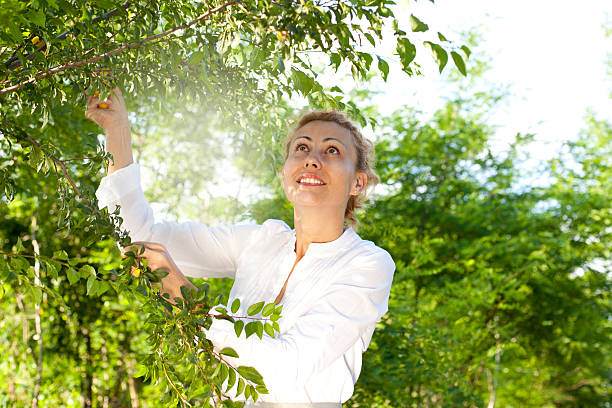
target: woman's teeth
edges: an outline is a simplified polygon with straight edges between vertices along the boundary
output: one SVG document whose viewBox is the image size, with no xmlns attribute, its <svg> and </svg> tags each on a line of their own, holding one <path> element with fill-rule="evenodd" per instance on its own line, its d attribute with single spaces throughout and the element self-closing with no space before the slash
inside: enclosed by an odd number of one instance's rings
<svg viewBox="0 0 612 408">
<path fill-rule="evenodd" d="M 311 184 L 317 184 L 321 185 L 324 184 L 324 183 L 318 180 L 311 178 L 304 178 L 299 181 L 300 183 Z"/>
</svg>

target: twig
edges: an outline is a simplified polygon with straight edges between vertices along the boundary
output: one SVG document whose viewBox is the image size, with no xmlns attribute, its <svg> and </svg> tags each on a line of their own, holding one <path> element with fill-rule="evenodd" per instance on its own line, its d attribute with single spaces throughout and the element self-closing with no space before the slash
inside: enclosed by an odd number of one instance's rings
<svg viewBox="0 0 612 408">
<path fill-rule="evenodd" d="M 53 257 L 47 257 L 39 254 L 37 255 L 31 255 L 23 254 L 9 253 L 1 251 L 0 250 L 0 255 L 3 255 L 15 257 L 23 257 L 37 259 L 42 259 L 51 260 L 62 264 L 65 266 L 70 267 L 72 266 L 68 263 Z"/>
<path fill-rule="evenodd" d="M 196 353 L 194 353 L 192 348 L 187 338 L 179 324 L 176 325 L 182 337 L 184 342 L 192 355 L 194 355 L 196 365 L 200 371 L 204 379 L 211 388 L 218 398 L 219 402 L 222 400 L 217 390 L 209 380 L 201 365 L 198 360 Z M 214 394 L 213 397 L 213 403 L 218 404 L 214 400 Z"/>
<path fill-rule="evenodd" d="M 178 395 L 182 402 L 189 406 L 189 407 L 193 407 L 192 406 L 179 390 L 169 376 L 164 363 L 162 359 L 161 362 L 162 366 L 165 376 L 169 383 Z"/>
<path fill-rule="evenodd" d="M 0 90 L 0 95 L 18 90 L 26 85 L 39 81 L 51 75 L 59 73 L 77 67 L 87 65 L 117 54 L 129 49 L 136 48 L 144 44 L 159 38 L 165 37 L 179 30 L 187 28 L 206 18 L 213 13 L 215 13 L 231 5 L 238 3 L 241 0 L 233 0 L 217 7 L 199 16 L 190 22 L 179 26 L 174 27 L 163 32 L 146 38 L 137 42 L 133 42 L 119 47 L 115 49 L 83 61 L 75 62 L 57 66 L 40 73 L 34 77 L 12 86 Z"/>
</svg>

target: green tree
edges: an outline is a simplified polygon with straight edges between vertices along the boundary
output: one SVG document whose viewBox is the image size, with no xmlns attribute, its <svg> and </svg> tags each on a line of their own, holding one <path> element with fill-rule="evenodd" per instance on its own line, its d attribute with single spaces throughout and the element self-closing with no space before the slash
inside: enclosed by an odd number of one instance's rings
<svg viewBox="0 0 612 408">
<path fill-rule="evenodd" d="M 465 102 L 450 102 L 427 122 L 416 119 L 414 112 L 406 109 L 396 112 L 383 126 L 387 139 L 379 145 L 379 173 L 390 192 L 377 200 L 362 221 L 362 234 L 389 249 L 398 265 L 390 302 L 390 312 L 374 336 L 371 353 L 366 354 L 364 369 L 354 401 L 357 405 L 373 399 L 381 406 L 482 406 L 491 401 L 502 406 L 605 406 L 610 397 L 610 346 L 612 338 L 609 263 L 612 214 L 610 187 L 610 125 L 592 120 L 578 142 L 569 144 L 571 155 L 554 160 L 548 167 L 549 187 L 526 187 L 520 167 L 521 147 L 531 139 L 520 135 L 504 157 L 493 156 L 486 143 L 493 132 Z"/>
</svg>

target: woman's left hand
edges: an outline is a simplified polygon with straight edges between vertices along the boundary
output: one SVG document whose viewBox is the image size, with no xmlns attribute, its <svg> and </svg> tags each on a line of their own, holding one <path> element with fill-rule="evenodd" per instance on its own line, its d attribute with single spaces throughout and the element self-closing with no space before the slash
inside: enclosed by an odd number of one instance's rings
<svg viewBox="0 0 612 408">
<path fill-rule="evenodd" d="M 147 259 L 147 265 L 152 271 L 161 270 L 169 272 L 162 280 L 161 286 L 157 283 L 153 284 L 161 287 L 162 293 L 168 293 L 172 302 L 175 297 L 183 297 L 180 290 L 181 286 L 185 286 L 191 289 L 195 289 L 194 285 L 186 279 L 179 269 L 166 249 L 162 244 L 151 242 L 136 241 L 121 251 L 123 257 L 126 257 L 126 252 L 130 251 L 135 253 L 137 258 L 143 259 Z M 133 267 L 131 272 L 135 276 L 141 275 L 137 267 Z M 140 254 L 141 248 L 144 248 L 144 252 Z"/>
</svg>

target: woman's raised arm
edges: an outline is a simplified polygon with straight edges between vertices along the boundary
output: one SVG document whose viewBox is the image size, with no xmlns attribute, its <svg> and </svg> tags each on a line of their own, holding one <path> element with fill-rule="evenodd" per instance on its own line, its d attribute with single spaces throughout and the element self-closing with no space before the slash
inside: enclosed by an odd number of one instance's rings
<svg viewBox="0 0 612 408">
<path fill-rule="evenodd" d="M 106 137 L 106 151 L 112 154 L 114 160 L 109 163 L 107 174 L 111 174 L 117 170 L 125 167 L 132 163 L 133 159 L 131 143 L 131 130 L 130 123 L 128 118 L 126 104 L 119 88 L 114 88 L 109 98 L 105 101 L 100 101 L 96 93 L 88 96 L 88 103 L 85 116 L 100 126 L 104 130 Z"/>
<path fill-rule="evenodd" d="M 125 103 L 120 90 L 116 87 L 107 101 L 100 101 L 95 94 L 88 97 L 86 116 L 104 129 L 106 136 L 106 150 L 113 155 L 114 163 L 109 163 L 107 176 L 102 178 L 96 194 L 99 208 L 108 207 L 111 213 L 120 205 L 120 215 L 123 220 L 122 228 L 128 232 L 132 241 L 154 242 L 163 245 L 184 274 L 193 277 L 234 277 L 237 259 L 253 234 L 259 229 L 258 225 L 219 227 L 210 227 L 196 223 L 156 222 L 153 211 L 142 191 L 139 167 L 133 158 L 131 145 L 130 126 Z"/>
</svg>

